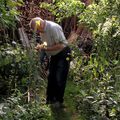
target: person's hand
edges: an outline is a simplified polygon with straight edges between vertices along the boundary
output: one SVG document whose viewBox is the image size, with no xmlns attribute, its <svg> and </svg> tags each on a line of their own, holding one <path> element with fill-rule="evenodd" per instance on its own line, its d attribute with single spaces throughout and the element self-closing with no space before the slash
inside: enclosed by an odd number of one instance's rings
<svg viewBox="0 0 120 120">
<path fill-rule="evenodd" d="M 46 50 L 47 48 L 47 43 L 45 42 L 42 44 L 36 44 L 38 45 L 34 48 L 38 51 L 41 50 Z"/>
<path fill-rule="evenodd" d="M 34 48 L 38 51 L 44 49 L 44 44 L 37 44 L 38 45 Z"/>
</svg>

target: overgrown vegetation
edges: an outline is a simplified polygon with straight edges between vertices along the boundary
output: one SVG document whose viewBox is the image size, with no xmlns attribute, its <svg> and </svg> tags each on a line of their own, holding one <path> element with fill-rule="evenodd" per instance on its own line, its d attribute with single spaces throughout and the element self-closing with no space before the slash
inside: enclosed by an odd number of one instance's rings
<svg viewBox="0 0 120 120">
<path fill-rule="evenodd" d="M 0 119 L 6 120 L 21 119 L 27 119 L 25 120 L 32 119 L 30 120 L 37 119 L 44 119 L 48 120 L 49 112 L 50 114 L 49 108 L 46 107 L 48 106 L 41 105 L 44 103 L 40 103 L 41 99 L 39 94 L 42 87 L 44 86 L 45 80 L 43 80 L 43 75 L 42 77 L 41 69 L 39 63 L 39 54 L 37 54 L 34 50 L 34 46 L 35 40 L 33 40 L 32 45 L 31 43 L 30 48 L 25 49 L 22 45 L 20 40 L 18 38 L 18 34 L 17 23 L 19 19 L 17 18 L 19 14 L 17 7 L 23 4 L 24 3 L 20 0 L 16 2 L 17 1 L 7 0 L 4 0 L 0 1 L 0 10 L 1 14 L 0 19 L 0 67 L 0 102 L 1 100 L 0 109 Z"/>
<path fill-rule="evenodd" d="M 72 47 L 73 51 L 73 59 L 69 76 L 69 80 L 76 86 L 75 92 L 73 92 L 75 88 L 71 88 L 68 86 L 66 94 L 74 99 L 75 103 L 76 110 L 80 115 L 80 120 L 104 120 L 102 119 L 118 120 L 120 117 L 119 113 L 120 111 L 120 74 L 120 60 L 119 62 L 120 57 L 119 53 L 120 49 L 119 47 L 120 43 L 120 4 L 119 0 L 108 0 L 94 1 L 92 5 L 86 6 L 81 2 L 77 0 L 54 0 L 52 4 L 43 3 L 39 6 L 46 9 L 52 12 L 55 17 L 57 22 L 59 22 L 70 16 L 76 15 L 78 20 L 78 26 L 83 24 L 90 28 L 93 34 L 93 40 L 94 44 L 92 52 L 88 58 L 84 54 L 83 55 L 78 47 L 77 41 Z M 0 111 L 1 119 L 6 120 L 20 119 L 29 120 L 37 119 L 44 120 L 52 120 L 50 108 L 44 105 L 44 98 L 42 99 L 40 94 L 41 89 L 45 87 L 43 79 L 39 62 L 38 54 L 36 54 L 33 48 L 34 45 L 32 44 L 31 48 L 26 50 L 15 40 L 16 38 L 14 34 L 16 25 L 15 23 L 16 17 L 19 13 L 16 7 L 23 4 L 21 0 L 17 2 L 10 0 L 2 0 L 0 3 L 0 42 L 0 90 L 1 98 L 5 98 L 5 100 L 1 99 L 2 102 L 4 102 Z M 12 27 L 12 32 L 9 33 L 9 31 Z M 82 39 L 78 38 L 78 42 Z M 29 100 L 33 102 L 28 103 Z M 70 94 L 70 89 L 72 91 Z"/>
<path fill-rule="evenodd" d="M 85 62 L 83 58 L 79 55 L 79 51 L 75 52 L 76 56 L 75 61 L 77 61 L 75 65 L 76 65 L 74 70 L 73 68 L 74 73 L 73 75 L 73 79 L 81 86 L 78 97 L 78 101 L 77 108 L 80 112 L 80 113 L 84 114 L 86 119 L 91 119 L 89 120 L 98 119 L 110 119 L 112 120 L 119 119 L 119 115 L 118 115 L 120 108 L 120 104 L 119 97 L 120 99 L 119 89 L 120 91 L 119 84 L 120 86 L 119 79 L 120 81 L 119 73 L 120 69 L 119 68 L 120 63 L 119 60 L 119 55 L 120 33 L 120 22 L 119 12 L 118 12 L 120 4 L 119 2 L 115 0 L 111 1 L 107 0 L 105 1 L 103 0 L 97 4 L 93 4 L 87 7 L 84 11 L 80 16 L 80 22 L 87 24 L 92 30 L 93 31 L 94 47 L 93 52 L 90 56 L 89 60 L 88 60 L 86 65 L 84 65 Z"/>
<path fill-rule="evenodd" d="M 15 66 L 18 61 L 19 63 L 20 57 L 19 55 L 21 54 L 20 51 L 19 47 L 14 47 L 16 46 L 15 37 L 15 32 L 16 22 L 15 24 L 16 18 L 15 18 L 18 14 L 17 9 L 17 5 L 22 5 L 18 2 L 13 2 L 10 0 L 1 0 L 0 3 L 0 62 L 0 81 L 1 79 L 0 86 L 0 93 L 6 95 L 4 94 L 9 94 L 9 90 L 8 85 L 10 88 L 10 84 L 11 84 L 13 80 L 14 82 L 13 78 L 14 79 L 18 80 L 17 79 L 15 75 L 16 73 L 15 72 L 17 68 L 16 66 Z M 18 58 L 17 56 L 18 54 Z"/>
<path fill-rule="evenodd" d="M 52 12 L 53 15 L 56 16 L 56 21 L 59 22 L 63 20 L 65 18 L 72 17 L 70 16 L 78 15 L 85 9 L 85 5 L 80 1 L 76 0 L 61 0 L 57 1 L 52 2 L 54 3 L 49 4 L 42 2 L 44 3 L 40 4 L 40 7 L 48 9 L 51 13 Z"/>
</svg>

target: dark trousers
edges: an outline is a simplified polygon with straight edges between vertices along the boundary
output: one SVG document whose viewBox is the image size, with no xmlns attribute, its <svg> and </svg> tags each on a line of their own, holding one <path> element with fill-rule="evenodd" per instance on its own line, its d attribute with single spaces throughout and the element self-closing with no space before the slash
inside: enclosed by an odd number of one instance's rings
<svg viewBox="0 0 120 120">
<path fill-rule="evenodd" d="M 47 102 L 49 103 L 53 103 L 59 101 L 57 102 L 63 103 L 64 92 L 65 90 L 66 82 L 69 69 L 70 65 L 70 60 L 66 60 L 66 58 L 70 57 L 70 49 L 71 48 L 68 47 L 64 48 L 61 52 L 54 56 L 51 56 L 50 64 L 49 69 L 48 81 L 47 92 Z"/>
</svg>

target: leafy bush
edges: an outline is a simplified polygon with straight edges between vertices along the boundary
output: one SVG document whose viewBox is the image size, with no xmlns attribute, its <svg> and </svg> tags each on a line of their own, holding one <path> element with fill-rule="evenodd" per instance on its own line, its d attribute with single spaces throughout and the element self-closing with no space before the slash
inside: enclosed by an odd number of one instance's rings
<svg viewBox="0 0 120 120">
<path fill-rule="evenodd" d="M 7 46 L 1 46 L 0 51 L 0 62 L 1 60 L 0 67 L 0 76 L 1 80 L 0 85 L 0 93 L 1 95 L 5 95 L 4 93 L 6 93 L 6 95 L 10 95 L 12 93 L 16 91 L 16 89 L 18 89 L 23 93 L 27 91 L 28 87 L 29 87 L 34 90 L 35 90 L 40 87 L 41 82 L 43 83 L 42 73 L 39 72 L 40 68 L 39 63 L 39 59 L 34 51 L 28 52 L 28 51 L 21 48 L 19 44 L 16 44 L 16 47 L 12 46 L 8 44 Z"/>
<path fill-rule="evenodd" d="M 8 45 L 5 46 L 1 46 L 0 51 L 0 62 L 1 60 L 0 67 L 0 75 L 1 81 L 0 88 L 1 92 L 0 93 L 3 94 L 5 93 L 8 94 L 12 91 L 11 90 L 16 88 L 18 86 L 15 86 L 23 80 L 21 79 L 24 79 L 28 74 L 27 66 L 28 60 L 26 56 L 25 52 L 21 51 L 21 48 L 19 46 L 17 47 L 16 48 L 8 44 Z"/>
<path fill-rule="evenodd" d="M 30 104 L 31 103 L 27 104 L 23 104 L 23 102 L 21 100 L 20 96 L 15 97 L 16 96 L 11 97 L 5 100 L 7 101 L 1 105 L 2 107 L 0 111 L 0 119 L 6 120 L 10 119 L 8 120 L 19 120 L 17 119 L 22 120 L 49 120 L 51 115 L 51 111 L 50 111 L 49 107 L 48 107 L 45 105 L 43 105 L 39 103 L 34 102 Z"/>
<path fill-rule="evenodd" d="M 44 2 L 40 4 L 40 7 L 43 8 L 47 9 L 55 16 L 57 21 L 59 22 L 65 18 L 73 16 L 79 14 L 84 10 L 85 6 L 81 1 L 75 0 L 58 0 L 60 1 L 56 1 L 53 3 L 49 4 Z"/>
<path fill-rule="evenodd" d="M 13 26 L 15 27 L 16 26 L 15 19 L 16 21 L 15 16 L 16 18 L 19 13 L 17 10 L 17 6 L 23 5 L 21 4 L 23 3 L 22 0 L 18 0 L 17 2 L 12 0 L 1 0 L 0 3 L 0 28 L 12 27 L 10 26 L 14 27 Z"/>
<path fill-rule="evenodd" d="M 80 86 L 80 90 L 78 95 L 76 97 L 77 103 L 77 107 L 78 111 L 88 118 L 92 120 L 95 119 L 95 120 L 102 119 L 109 119 L 114 120 L 119 118 L 118 114 L 120 110 L 120 100 L 119 102 L 120 95 L 118 92 L 120 89 L 119 74 L 118 72 L 120 71 L 119 66 L 120 65 L 119 58 L 119 48 L 118 44 L 120 44 L 120 25 L 119 21 L 120 19 L 118 13 L 119 15 L 118 9 L 119 3 L 113 0 L 113 1 L 106 0 L 106 1 L 102 0 L 99 4 L 93 4 L 88 6 L 81 15 L 80 18 L 80 22 L 87 24 L 92 31 L 93 31 L 94 47 L 93 52 L 90 56 L 89 59 L 86 59 L 81 56 L 80 55 L 78 50 L 75 50 L 76 56 L 74 60 L 74 66 L 72 69 L 73 73 L 72 77 L 76 83 Z"/>
</svg>

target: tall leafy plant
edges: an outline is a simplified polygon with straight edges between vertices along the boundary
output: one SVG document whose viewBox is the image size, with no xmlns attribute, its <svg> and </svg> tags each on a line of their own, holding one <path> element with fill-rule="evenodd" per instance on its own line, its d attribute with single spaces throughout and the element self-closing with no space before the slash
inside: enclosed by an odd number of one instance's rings
<svg viewBox="0 0 120 120">
<path fill-rule="evenodd" d="M 107 0 L 103 0 L 99 2 L 97 3 L 99 4 L 93 4 L 88 6 L 79 17 L 80 19 L 80 23 L 84 23 L 89 26 L 89 28 L 93 31 L 94 47 L 93 52 L 90 57 L 90 59 L 87 64 L 88 65 L 80 65 L 78 70 L 76 76 L 83 74 L 82 75 L 82 79 L 84 79 L 84 81 L 82 81 L 78 76 L 78 80 L 81 84 L 82 82 L 80 93 L 81 96 L 83 96 L 83 101 L 79 101 L 78 103 L 80 106 L 88 103 L 88 108 L 90 112 L 91 110 L 93 114 L 89 115 L 89 119 L 98 119 L 96 118 L 103 119 L 116 119 L 120 117 L 118 116 L 119 110 L 119 98 L 120 94 L 116 90 L 120 90 L 119 85 L 119 80 L 118 82 L 119 77 L 119 73 L 116 71 L 120 71 L 119 66 L 120 65 L 119 58 L 119 52 L 120 36 L 120 24 L 119 9 L 120 3 L 116 0 L 111 1 Z M 77 59 L 77 63 L 80 62 L 80 64 L 84 64 L 81 61 L 82 57 L 81 60 Z M 77 74 L 79 73 L 78 71 L 81 71 L 81 74 Z"/>
<path fill-rule="evenodd" d="M 81 1 L 75 0 L 62 0 L 56 1 L 57 0 L 53 1 L 54 2 L 50 4 L 46 3 L 42 2 L 44 3 L 40 3 L 40 7 L 43 8 L 47 9 L 51 12 L 52 12 L 56 19 L 56 21 L 60 22 L 62 20 L 65 18 L 80 14 L 83 10 L 84 10 L 85 6 Z"/>
<path fill-rule="evenodd" d="M 15 19 L 16 21 L 15 15 L 16 17 L 19 13 L 17 10 L 17 6 L 23 5 L 21 4 L 23 3 L 22 0 L 15 1 L 11 0 L 1 0 L 0 3 L 0 29 L 1 27 L 5 27 L 14 26 L 15 28 Z"/>
</svg>

